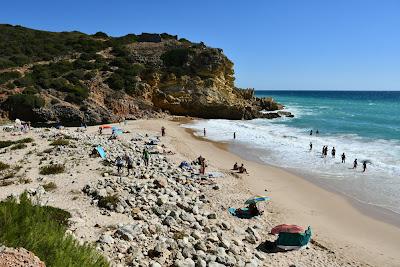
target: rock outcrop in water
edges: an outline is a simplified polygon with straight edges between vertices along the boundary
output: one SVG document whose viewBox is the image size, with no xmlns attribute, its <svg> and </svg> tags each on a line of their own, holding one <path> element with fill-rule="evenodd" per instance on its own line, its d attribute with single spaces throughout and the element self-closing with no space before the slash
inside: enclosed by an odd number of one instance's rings
<svg viewBox="0 0 400 267">
<path fill-rule="evenodd" d="M 276 103 L 270 98 L 256 98 L 252 89 L 243 90 L 234 87 L 234 77 L 233 64 L 223 53 L 221 49 L 207 47 L 202 43 L 195 43 L 167 34 L 150 34 L 144 33 L 140 35 L 129 34 L 122 37 L 110 37 L 101 32 L 91 35 L 75 32 L 64 32 L 58 33 L 32 30 L 18 26 L 0 25 L 0 107 L 2 117 L 17 118 L 39 123 L 46 123 L 59 121 L 66 125 L 78 124 L 84 121 L 89 124 L 97 124 L 117 121 L 123 118 L 131 119 L 158 116 L 164 111 L 177 115 L 184 115 L 205 118 L 246 119 L 260 118 L 273 118 L 282 116 L 278 113 L 261 113 L 262 110 L 272 111 L 282 109 L 282 106 Z"/>
</svg>

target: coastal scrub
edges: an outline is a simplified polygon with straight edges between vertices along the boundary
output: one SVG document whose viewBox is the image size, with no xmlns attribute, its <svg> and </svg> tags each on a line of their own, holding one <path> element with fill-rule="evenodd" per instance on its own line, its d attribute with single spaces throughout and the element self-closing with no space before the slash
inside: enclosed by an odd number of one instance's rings
<svg viewBox="0 0 400 267">
<path fill-rule="evenodd" d="M 66 234 L 67 226 L 67 222 L 70 217 L 69 213 L 63 210 L 47 206 L 34 206 L 28 198 L 26 192 L 20 196 L 19 202 L 14 198 L 9 198 L 0 203 L 0 243 L 9 247 L 23 247 L 37 255 L 49 267 L 76 267 L 80 266 L 91 267 L 104 267 L 109 265 L 105 258 L 97 253 L 94 248 L 87 244 L 81 245 L 70 235 Z"/>
</svg>

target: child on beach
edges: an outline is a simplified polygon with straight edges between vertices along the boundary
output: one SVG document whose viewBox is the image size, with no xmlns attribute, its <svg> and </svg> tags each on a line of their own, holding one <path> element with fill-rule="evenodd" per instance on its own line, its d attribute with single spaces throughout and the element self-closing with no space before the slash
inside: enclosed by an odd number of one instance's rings
<svg viewBox="0 0 400 267">
<path fill-rule="evenodd" d="M 146 168 L 149 164 L 149 160 L 150 156 L 149 152 L 145 149 L 143 149 L 143 157 Z"/>
<path fill-rule="evenodd" d="M 127 172 L 129 176 L 130 174 L 130 170 L 134 169 L 133 168 L 133 162 L 131 158 L 130 158 L 126 153 L 125 158 L 127 165 Z"/>
<path fill-rule="evenodd" d="M 116 163 L 118 175 L 121 171 L 123 166 L 123 161 L 121 157 L 119 155 L 116 159 Z"/>
</svg>

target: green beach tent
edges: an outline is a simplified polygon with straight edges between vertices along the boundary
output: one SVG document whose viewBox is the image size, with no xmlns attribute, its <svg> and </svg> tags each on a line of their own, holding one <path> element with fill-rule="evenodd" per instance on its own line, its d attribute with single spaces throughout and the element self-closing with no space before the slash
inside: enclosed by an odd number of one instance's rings
<svg viewBox="0 0 400 267">
<path fill-rule="evenodd" d="M 292 250 L 299 249 L 307 245 L 311 239 L 312 231 L 310 225 L 307 230 L 303 233 L 296 233 L 280 232 L 278 238 L 276 242 L 277 247 L 287 250 Z"/>
</svg>

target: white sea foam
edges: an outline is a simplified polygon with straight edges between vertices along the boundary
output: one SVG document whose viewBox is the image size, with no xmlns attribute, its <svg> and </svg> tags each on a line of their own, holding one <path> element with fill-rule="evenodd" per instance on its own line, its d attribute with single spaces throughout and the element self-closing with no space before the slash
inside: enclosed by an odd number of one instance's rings
<svg viewBox="0 0 400 267">
<path fill-rule="evenodd" d="M 257 119 L 250 121 L 202 120 L 185 126 L 196 130 L 202 134 L 203 127 L 207 129 L 207 138 L 217 141 L 237 143 L 266 151 L 260 159 L 266 163 L 290 169 L 306 176 L 315 181 L 322 182 L 350 197 L 362 202 L 387 208 L 400 214 L 400 141 L 391 140 L 369 140 L 354 134 L 345 134 L 325 136 L 311 136 L 304 130 L 262 119 Z M 320 156 L 323 145 L 328 145 L 329 149 L 328 157 L 325 159 Z M 373 164 L 368 164 L 366 173 L 361 172 L 362 160 L 370 160 Z M 356 171 L 352 169 L 352 162 L 356 157 L 360 165 Z M 344 151 L 346 155 L 346 164 L 341 163 L 340 156 Z M 330 152 L 333 145 L 336 149 L 336 158 L 332 158 Z M 309 142 L 313 143 L 313 151 L 309 151 Z M 237 139 L 233 141 L 233 132 L 236 132 Z M 300 108 L 296 111 L 309 112 Z"/>
</svg>

